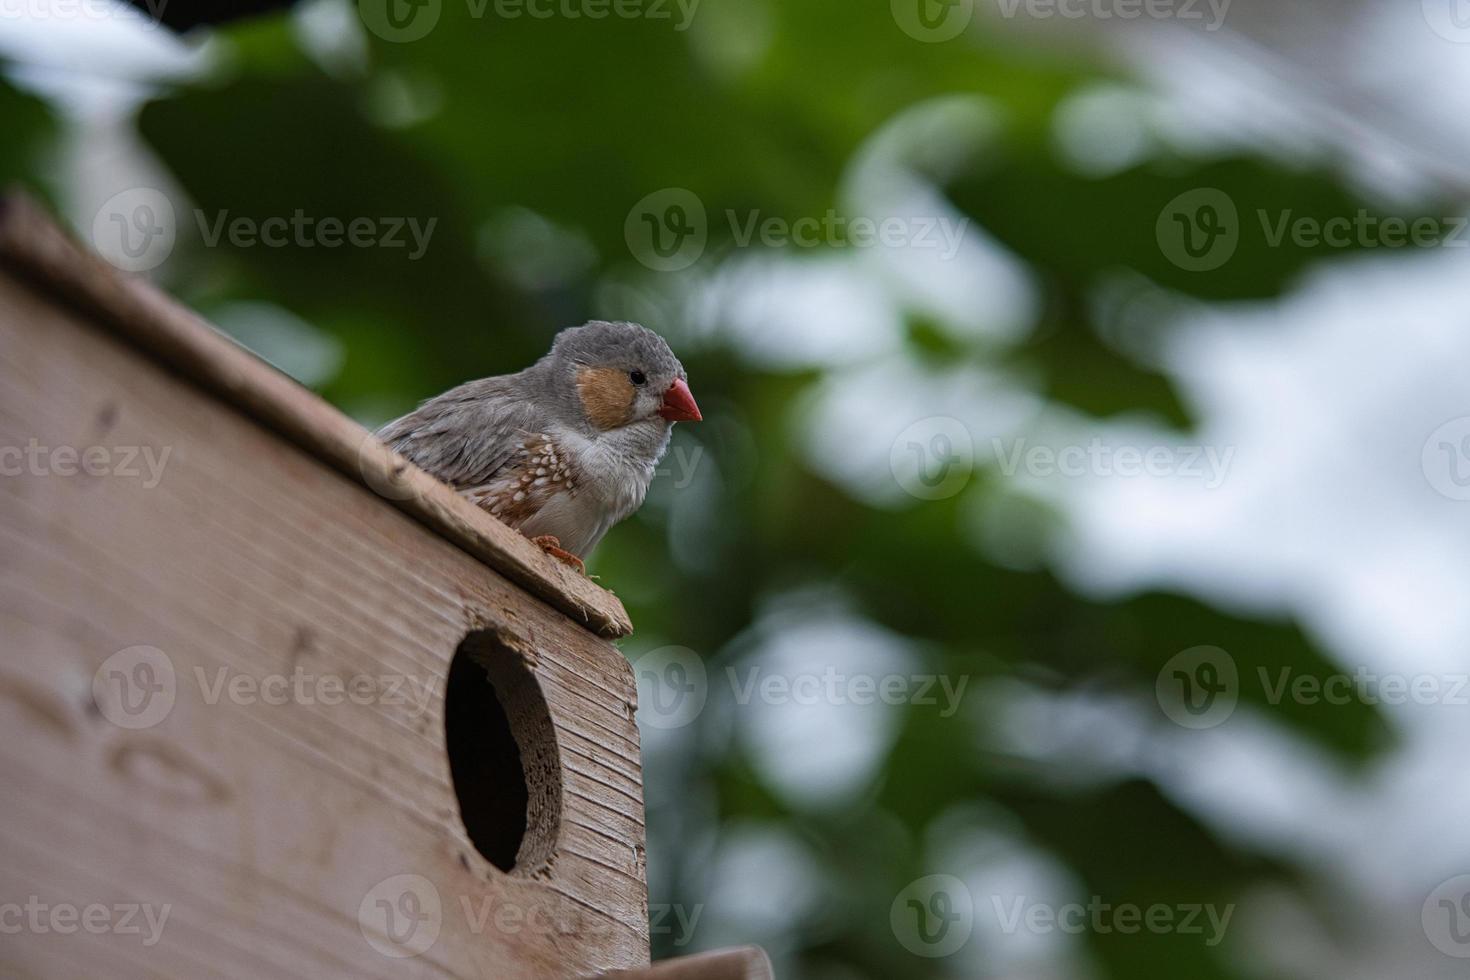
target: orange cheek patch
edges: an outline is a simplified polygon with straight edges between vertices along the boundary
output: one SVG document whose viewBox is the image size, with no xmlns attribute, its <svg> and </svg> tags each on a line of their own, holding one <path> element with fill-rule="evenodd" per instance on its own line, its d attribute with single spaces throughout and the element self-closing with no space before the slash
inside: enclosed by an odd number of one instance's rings
<svg viewBox="0 0 1470 980">
<path fill-rule="evenodd" d="M 580 399 L 588 418 L 601 429 L 608 430 L 625 424 L 631 419 L 631 410 L 637 391 L 624 371 L 612 368 L 583 368 L 578 372 L 576 383 Z"/>
</svg>

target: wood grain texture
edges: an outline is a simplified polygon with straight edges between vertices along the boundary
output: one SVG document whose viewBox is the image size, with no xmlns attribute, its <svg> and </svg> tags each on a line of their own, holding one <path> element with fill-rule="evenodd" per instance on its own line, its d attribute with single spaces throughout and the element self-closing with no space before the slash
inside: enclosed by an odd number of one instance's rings
<svg viewBox="0 0 1470 980">
<path fill-rule="evenodd" d="M 385 447 L 357 423 L 217 331 L 192 312 L 141 279 L 123 275 L 99 257 L 81 248 L 26 196 L 13 190 L 0 200 L 0 263 L 59 301 L 84 311 L 90 320 L 118 334 L 156 358 L 377 493 L 524 588 L 601 635 L 615 638 L 632 632 L 632 624 L 616 596 L 557 561 L 429 475 Z"/>
<path fill-rule="evenodd" d="M 198 342 L 199 323 L 136 283 L 72 283 L 155 351 L 168 345 L 176 367 L 207 376 L 228 405 L 10 273 L 0 269 L 0 464 L 0 584 L 0 905 L 35 900 L 48 908 L 143 905 L 170 912 L 156 944 L 137 933 L 29 928 L 0 942 L 0 976 L 523 978 L 576 976 L 647 965 L 649 948 L 640 763 L 631 668 L 612 645 L 518 587 L 529 576 L 559 595 L 534 549 L 523 555 L 437 484 L 403 511 L 385 504 L 340 457 L 360 430 L 217 338 Z M 551 723 L 561 783 L 550 848 L 505 874 L 472 847 L 459 816 L 445 748 L 443 685 L 455 647 L 472 631 L 485 630 L 535 675 Z M 150 727 L 122 728 L 104 661 L 141 645 L 159 650 L 175 688 L 171 708 Z M 385 909 L 421 913 L 438 931 L 419 956 L 383 955 Z M 107 453 L 107 468 L 62 465 L 61 446 Z M 45 465 L 14 470 L 11 448 L 46 447 Z M 122 458 L 131 446 L 165 462 L 154 481 L 135 453 L 131 477 Z M 276 678 L 308 679 L 280 703 L 266 703 Z M 332 698 L 328 678 L 350 690 L 365 677 L 366 700 Z M 7 256 L 17 251 L 14 201 L 4 221 Z M 478 560 L 492 544 L 517 561 L 490 567 Z M 62 246 L 50 240 L 25 246 L 58 263 Z"/>
</svg>

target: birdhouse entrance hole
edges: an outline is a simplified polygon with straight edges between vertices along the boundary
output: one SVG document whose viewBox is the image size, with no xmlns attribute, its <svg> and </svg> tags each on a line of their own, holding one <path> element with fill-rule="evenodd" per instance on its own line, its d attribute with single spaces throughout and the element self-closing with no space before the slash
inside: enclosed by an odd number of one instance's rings
<svg viewBox="0 0 1470 980">
<path fill-rule="evenodd" d="M 445 726 L 448 757 L 462 821 L 471 842 L 484 858 L 501 870 L 526 876 L 544 868 L 552 857 L 561 811 L 560 769 L 553 725 L 540 687 L 519 653 L 506 646 L 490 631 L 474 631 L 459 644 L 451 664 L 446 689 Z"/>
</svg>

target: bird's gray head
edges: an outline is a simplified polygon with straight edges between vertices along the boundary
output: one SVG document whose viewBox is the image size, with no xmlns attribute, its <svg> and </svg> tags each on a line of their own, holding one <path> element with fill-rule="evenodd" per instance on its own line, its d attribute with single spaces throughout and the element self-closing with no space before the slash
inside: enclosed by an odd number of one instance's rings
<svg viewBox="0 0 1470 980">
<path fill-rule="evenodd" d="M 682 365 L 662 338 L 642 325 L 626 322 L 594 321 L 558 332 L 548 355 L 538 367 L 549 372 L 552 386 L 566 410 L 585 425 L 601 432 L 650 421 L 666 429 L 668 423 L 684 420 L 697 421 L 702 418 L 687 384 L 687 375 Z"/>
</svg>

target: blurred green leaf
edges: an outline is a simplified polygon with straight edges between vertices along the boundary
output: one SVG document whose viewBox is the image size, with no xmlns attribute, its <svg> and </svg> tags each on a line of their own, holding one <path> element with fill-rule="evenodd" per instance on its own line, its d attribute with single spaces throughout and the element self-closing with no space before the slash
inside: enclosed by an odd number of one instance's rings
<svg viewBox="0 0 1470 980">
<path fill-rule="evenodd" d="M 45 199 L 53 199 L 52 177 L 53 173 L 48 156 L 57 133 L 56 119 L 42 99 L 20 92 L 0 76 L 0 124 L 4 130 L 4 138 L 0 140 L 0 189 L 17 182 L 33 193 Z M 0 69 L 6 67 L 0 61 Z"/>
</svg>

